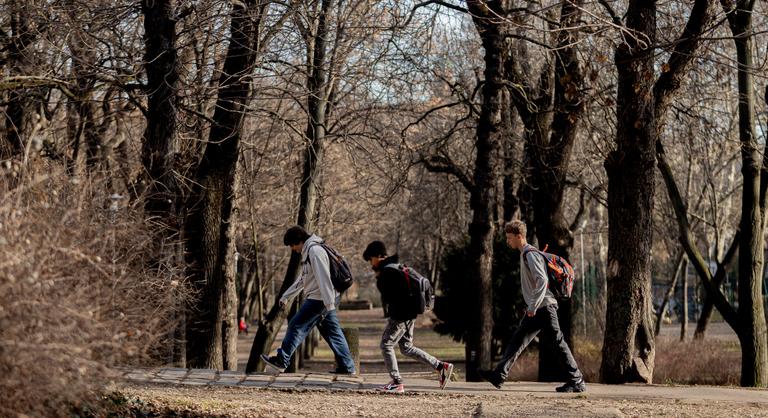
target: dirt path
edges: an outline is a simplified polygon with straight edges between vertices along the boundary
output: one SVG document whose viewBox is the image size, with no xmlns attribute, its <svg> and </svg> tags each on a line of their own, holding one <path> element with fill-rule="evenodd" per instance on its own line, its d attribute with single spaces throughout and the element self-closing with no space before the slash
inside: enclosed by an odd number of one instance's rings
<svg viewBox="0 0 768 418">
<path fill-rule="evenodd" d="M 768 393 L 765 402 L 696 400 L 652 397 L 624 397 L 600 396 L 589 393 L 577 395 L 565 395 L 552 393 L 519 391 L 501 392 L 490 389 L 471 393 L 457 392 L 413 392 L 400 395 L 375 393 L 370 391 L 344 391 L 210 387 L 189 387 L 150 385 L 130 385 L 122 388 L 122 392 L 131 399 L 140 398 L 142 405 L 151 410 L 171 409 L 180 415 L 196 416 L 275 417 L 309 416 L 314 417 L 339 416 L 383 417 L 469 416 L 482 417 L 519 416 L 534 417 L 571 417 L 575 416 L 622 417 L 672 416 L 679 417 L 709 416 L 716 417 L 768 417 Z"/>
<path fill-rule="evenodd" d="M 441 359 L 456 362 L 460 378 L 443 391 L 438 391 L 434 373 L 409 359 L 400 358 L 401 368 L 406 381 L 406 393 L 401 395 L 376 393 L 373 388 L 388 381 L 378 347 L 380 333 L 385 323 L 380 310 L 366 311 L 342 311 L 340 315 L 343 326 L 357 327 L 360 331 L 361 376 L 349 378 L 323 374 L 331 368 L 333 355 L 322 341 L 314 357 L 299 374 L 284 374 L 276 377 L 266 374 L 244 375 L 253 334 L 239 336 L 239 372 L 175 369 L 131 371 L 115 388 L 128 397 L 138 416 L 168 415 L 198 417 L 207 416 L 256 417 L 310 416 L 314 417 L 337 416 L 414 417 L 429 416 L 471 416 L 486 417 L 509 416 L 561 416 L 636 417 L 659 416 L 768 417 L 768 391 L 736 388 L 703 386 L 627 385 L 605 385 L 589 384 L 587 393 L 575 395 L 554 393 L 555 383 L 514 382 L 526 379 L 524 370 L 512 375 L 502 391 L 496 390 L 486 383 L 463 383 L 463 345 L 431 331 L 427 317 L 416 331 L 415 343 Z M 524 365 L 516 365 L 515 369 L 525 369 Z"/>
</svg>

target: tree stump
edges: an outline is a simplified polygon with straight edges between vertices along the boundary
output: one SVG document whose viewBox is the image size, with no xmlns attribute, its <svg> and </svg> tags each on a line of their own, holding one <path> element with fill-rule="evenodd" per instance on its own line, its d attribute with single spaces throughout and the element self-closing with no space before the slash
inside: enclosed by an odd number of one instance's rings
<svg viewBox="0 0 768 418">
<path fill-rule="evenodd" d="M 355 327 L 342 327 L 342 331 L 347 342 L 355 365 L 356 374 L 360 374 L 360 365 L 359 342 L 359 328 Z"/>
</svg>

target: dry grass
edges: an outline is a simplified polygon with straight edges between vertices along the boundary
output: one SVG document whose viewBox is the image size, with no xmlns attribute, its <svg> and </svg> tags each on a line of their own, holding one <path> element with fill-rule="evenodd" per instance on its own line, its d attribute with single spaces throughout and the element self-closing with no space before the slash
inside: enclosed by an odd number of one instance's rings
<svg viewBox="0 0 768 418">
<path fill-rule="evenodd" d="M 89 397 L 93 390 L 110 378 L 110 371 L 114 366 L 146 363 L 157 356 L 157 350 L 173 325 L 172 314 L 182 296 L 178 270 L 162 269 L 160 274 L 146 267 L 152 237 L 138 211 L 126 207 L 111 210 L 105 184 L 82 184 L 62 174 L 50 174 L 8 190 L 8 183 L 0 185 L 0 313 L 0 391 L 3 395 L 0 415 L 26 414 L 36 416 L 67 415 L 67 407 Z"/>
<path fill-rule="evenodd" d="M 691 340 L 684 342 L 669 338 L 661 338 L 657 343 L 657 353 L 655 362 L 654 379 L 656 383 L 671 384 L 739 385 L 741 370 L 741 354 L 738 342 L 714 339 L 696 340 Z"/>
<path fill-rule="evenodd" d="M 676 384 L 739 385 L 741 356 L 737 342 L 714 339 L 681 342 L 677 340 L 663 337 L 657 340 L 654 375 L 654 384 Z M 602 342 L 595 340 L 584 340 L 576 338 L 574 345 L 574 355 L 581 370 L 588 382 L 599 382 Z M 538 354 L 536 348 L 525 350 L 512 369 L 509 379 L 515 381 L 536 381 L 538 372 Z"/>
</svg>

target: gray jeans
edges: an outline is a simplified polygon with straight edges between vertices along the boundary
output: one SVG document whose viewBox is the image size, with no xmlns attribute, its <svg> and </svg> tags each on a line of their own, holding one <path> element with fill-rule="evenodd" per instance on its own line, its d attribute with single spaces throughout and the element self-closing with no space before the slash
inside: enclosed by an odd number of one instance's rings
<svg viewBox="0 0 768 418">
<path fill-rule="evenodd" d="M 382 336 L 380 347 L 387 367 L 390 375 L 393 380 L 401 380 L 400 376 L 394 347 L 399 344 L 401 353 L 407 356 L 415 359 L 436 369 L 441 364 L 438 360 L 429 354 L 413 345 L 413 340 L 414 320 L 400 321 L 388 318 L 388 322 Z"/>
<path fill-rule="evenodd" d="M 576 381 L 582 378 L 582 375 L 560 329 L 557 314 L 557 305 L 551 304 L 538 309 L 533 317 L 525 316 L 512 337 L 495 369 L 505 380 L 512 366 L 519 356 L 540 331 L 543 338 L 542 343 L 554 344 L 558 352 L 558 360 L 572 381 Z"/>
</svg>

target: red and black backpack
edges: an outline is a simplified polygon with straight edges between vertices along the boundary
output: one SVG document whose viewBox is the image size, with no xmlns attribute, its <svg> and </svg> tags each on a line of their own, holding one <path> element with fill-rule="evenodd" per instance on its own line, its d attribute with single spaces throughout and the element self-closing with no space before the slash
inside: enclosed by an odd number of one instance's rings
<svg viewBox="0 0 768 418">
<path fill-rule="evenodd" d="M 546 261 L 548 280 L 548 288 L 556 298 L 561 300 L 570 299 L 575 278 L 573 267 L 563 257 L 545 252 L 547 245 L 544 250 L 532 249 L 528 249 L 523 252 L 523 261 L 527 264 L 527 254 L 531 252 L 535 252 L 542 255 Z"/>
</svg>

